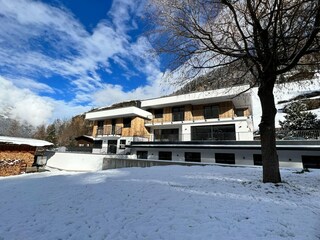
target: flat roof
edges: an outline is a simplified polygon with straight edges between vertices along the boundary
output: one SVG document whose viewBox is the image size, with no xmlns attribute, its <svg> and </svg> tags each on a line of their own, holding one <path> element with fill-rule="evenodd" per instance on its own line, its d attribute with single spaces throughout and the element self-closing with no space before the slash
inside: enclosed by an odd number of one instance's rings
<svg viewBox="0 0 320 240">
<path fill-rule="evenodd" d="M 128 107 L 118 108 L 107 110 L 98 111 L 86 113 L 86 117 L 85 118 L 89 120 L 95 120 L 110 119 L 120 117 L 124 117 L 139 116 L 143 118 L 151 119 L 152 117 L 152 113 L 149 112 L 139 108 L 137 107 L 132 106 Z"/>
<path fill-rule="evenodd" d="M 163 107 L 172 106 L 180 104 L 200 104 L 205 103 L 209 100 L 213 102 L 218 102 L 231 99 L 251 88 L 249 85 L 242 85 L 238 86 L 207 91 L 189 93 L 185 94 L 170 96 L 151 99 L 141 101 L 141 108 L 156 108 Z"/>
</svg>

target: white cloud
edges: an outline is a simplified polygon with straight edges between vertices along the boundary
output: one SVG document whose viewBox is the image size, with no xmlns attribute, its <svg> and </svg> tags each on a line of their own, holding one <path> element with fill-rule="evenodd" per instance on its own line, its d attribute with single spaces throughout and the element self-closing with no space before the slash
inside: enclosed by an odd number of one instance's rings
<svg viewBox="0 0 320 240">
<path fill-rule="evenodd" d="M 53 109 L 53 105 L 47 101 L 43 98 L 36 95 L 28 89 L 19 89 L 11 82 L 0 76 L 0 84 L 3 88 L 0 88 L 0 106 L 3 106 L 0 110 L 0 114 L 4 114 L 11 118 L 26 121 L 35 126 L 42 124 L 51 117 Z"/>
<path fill-rule="evenodd" d="M 0 34 L 0 74 L 5 77 L 0 80 L 6 82 L 7 90 L 1 89 L 1 101 L 14 107 L 10 112 L 12 116 L 21 118 L 30 122 L 35 125 L 50 120 L 54 117 L 62 117 L 89 108 L 83 106 L 85 102 L 89 106 L 101 106 L 132 99 L 143 99 L 161 95 L 164 90 L 162 84 L 159 58 L 150 54 L 151 46 L 147 38 L 143 37 L 133 40 L 128 33 L 138 27 L 135 16 L 141 16 L 141 11 L 144 5 L 144 1 L 124 0 L 114 0 L 108 15 L 110 19 L 101 20 L 90 34 L 74 16 L 71 12 L 60 6 L 54 7 L 40 1 L 24 0 L 18 0 L 12 1 L 0 0 L 1 29 Z M 121 84 L 126 84 L 134 76 L 143 76 L 143 81 L 146 85 L 125 92 L 123 85 L 111 84 L 107 79 L 102 79 L 98 72 L 105 71 L 104 77 L 108 74 L 112 77 L 113 70 L 110 60 L 124 71 L 122 75 L 125 80 Z M 40 96 L 44 93 L 59 94 L 61 90 L 56 88 L 57 84 L 44 83 L 45 79 L 56 75 L 61 76 L 64 86 L 68 86 L 68 95 L 74 97 L 70 102 L 60 101 Z M 23 115 L 22 105 L 30 106 L 32 114 Z M 4 105 L 0 105 L 0 112 L 4 110 Z M 170 92 L 171 88 L 165 88 L 166 93 Z"/>
<path fill-rule="evenodd" d="M 50 122 L 58 118 L 66 119 L 89 110 L 91 108 L 88 106 L 75 105 L 64 101 L 55 100 L 51 98 L 38 96 L 27 88 L 19 88 L 10 81 L 0 76 L 0 84 L 3 88 L 0 88 L 0 115 L 4 115 L 13 119 L 21 120 L 22 121 L 26 121 L 32 125 L 36 126 Z"/>
<path fill-rule="evenodd" d="M 39 82 L 36 81 L 32 79 L 26 78 L 18 78 L 16 79 L 14 78 L 9 79 L 19 88 L 22 88 L 27 89 L 35 93 L 48 93 L 52 94 L 56 92 L 55 91 L 53 88 L 46 84 Z"/>
</svg>

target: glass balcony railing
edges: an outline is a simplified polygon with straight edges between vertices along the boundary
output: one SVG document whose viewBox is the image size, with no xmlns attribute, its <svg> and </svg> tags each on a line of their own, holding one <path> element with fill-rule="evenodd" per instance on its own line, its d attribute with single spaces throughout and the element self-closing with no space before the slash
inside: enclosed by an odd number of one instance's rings
<svg viewBox="0 0 320 240">
<path fill-rule="evenodd" d="M 106 126 L 102 128 L 98 128 L 97 130 L 97 134 L 96 134 L 97 136 L 110 135 L 122 135 L 122 127 L 114 126 Z"/>
</svg>

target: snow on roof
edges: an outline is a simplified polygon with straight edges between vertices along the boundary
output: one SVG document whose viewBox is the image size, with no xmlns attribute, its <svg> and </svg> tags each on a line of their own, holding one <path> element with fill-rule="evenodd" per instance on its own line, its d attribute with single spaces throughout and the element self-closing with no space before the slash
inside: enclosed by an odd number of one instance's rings
<svg viewBox="0 0 320 240">
<path fill-rule="evenodd" d="M 0 136 L 0 143 L 14 144 L 19 145 L 26 145 L 38 147 L 49 146 L 53 145 L 53 143 L 47 141 L 35 139 L 29 138 L 12 137 L 4 136 Z"/>
</svg>

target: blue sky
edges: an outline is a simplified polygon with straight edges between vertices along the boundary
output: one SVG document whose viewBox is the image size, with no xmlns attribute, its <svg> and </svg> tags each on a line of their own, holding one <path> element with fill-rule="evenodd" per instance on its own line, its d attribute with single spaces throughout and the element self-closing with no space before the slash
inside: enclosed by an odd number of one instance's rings
<svg viewBox="0 0 320 240">
<path fill-rule="evenodd" d="M 135 99 L 145 99 L 170 93 L 172 89 L 163 81 L 163 70 L 160 57 L 152 54 L 153 47 L 144 32 L 146 28 L 143 13 L 145 1 L 123 0 L 45 0 L 38 1 L 30 0 L 0 0 L 0 107 L 0 114 L 28 122 L 35 126 L 44 123 L 48 123 L 57 118 L 64 119 L 84 112 L 94 107 L 105 106 L 117 102 Z"/>
</svg>

